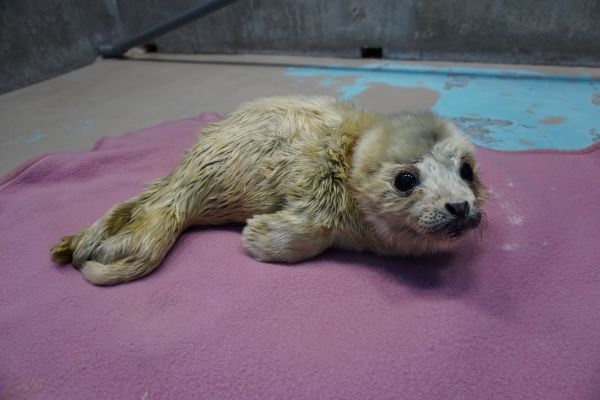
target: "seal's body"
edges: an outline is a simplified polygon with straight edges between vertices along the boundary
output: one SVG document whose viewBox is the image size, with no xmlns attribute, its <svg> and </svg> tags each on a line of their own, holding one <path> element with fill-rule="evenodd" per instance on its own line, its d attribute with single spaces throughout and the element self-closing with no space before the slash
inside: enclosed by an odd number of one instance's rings
<svg viewBox="0 0 600 400">
<path fill-rule="evenodd" d="M 175 170 L 137 197 L 112 207 L 103 218 L 77 234 L 65 237 L 51 251 L 56 262 L 72 262 L 90 282 L 97 284 L 116 284 L 146 275 L 158 266 L 181 232 L 189 226 L 247 222 L 243 232 L 243 241 L 248 252 L 260 261 L 295 262 L 315 256 L 330 247 L 372 252 L 384 255 L 418 255 L 442 251 L 479 225 L 484 192 L 478 178 L 471 145 L 453 125 L 428 112 L 388 117 L 365 111 L 328 97 L 280 97 L 260 99 L 245 105 L 224 119 L 202 128 L 198 141 Z"/>
</svg>

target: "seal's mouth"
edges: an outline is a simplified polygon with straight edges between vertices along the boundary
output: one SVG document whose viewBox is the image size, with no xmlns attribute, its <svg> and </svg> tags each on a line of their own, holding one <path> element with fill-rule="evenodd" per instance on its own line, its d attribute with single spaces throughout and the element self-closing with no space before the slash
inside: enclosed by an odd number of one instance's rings
<svg viewBox="0 0 600 400">
<path fill-rule="evenodd" d="M 434 226 L 427 227 L 423 232 L 425 235 L 438 240 L 453 241 L 461 238 L 471 231 L 484 228 L 486 219 L 484 213 L 478 212 L 464 218 L 454 218 Z"/>
<path fill-rule="evenodd" d="M 474 215 L 464 219 L 456 219 L 452 220 L 443 227 L 438 233 L 444 236 L 451 237 L 449 238 L 459 237 L 463 235 L 469 231 L 475 229 L 480 226 L 481 222 L 481 214 L 478 213 Z"/>
</svg>

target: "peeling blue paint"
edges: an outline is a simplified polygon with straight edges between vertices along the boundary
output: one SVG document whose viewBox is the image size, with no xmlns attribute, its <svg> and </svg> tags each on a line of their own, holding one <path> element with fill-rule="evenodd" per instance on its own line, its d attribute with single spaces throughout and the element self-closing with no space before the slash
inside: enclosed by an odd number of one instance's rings
<svg viewBox="0 0 600 400">
<path fill-rule="evenodd" d="M 86 136 L 90 134 L 90 131 L 94 126 L 95 125 L 93 121 L 88 119 L 86 119 L 80 132 L 80 134 Z"/>
<path fill-rule="evenodd" d="M 65 123 L 63 126 L 64 134 L 70 136 L 87 136 L 91 134 L 91 130 L 95 127 L 95 122 L 89 119 L 85 119 L 82 125 L 77 124 L 73 125 L 70 123 Z"/>
<path fill-rule="evenodd" d="M 287 75 L 297 77 L 318 77 L 320 85 L 326 87 L 336 85 L 343 100 L 350 100 L 367 90 L 373 84 L 384 84 L 399 88 L 424 87 L 438 92 L 440 97 L 433 110 L 446 117 L 453 119 L 479 145 L 490 148 L 506 150 L 519 150 L 544 148 L 570 150 L 585 148 L 597 141 L 600 128 L 600 108 L 594 101 L 600 90 L 600 82 L 588 76 L 561 76 L 518 70 L 466 68 L 441 68 L 387 64 L 372 64 L 359 67 L 350 67 L 333 65 L 324 67 L 294 67 L 288 69 Z M 355 77 L 354 82 L 348 82 L 347 77 Z M 544 120 L 553 122 L 540 124 Z"/>
<path fill-rule="evenodd" d="M 37 142 L 45 138 L 45 135 L 41 133 L 37 133 L 33 135 L 25 138 L 24 137 L 23 142 L 28 144 Z"/>
<path fill-rule="evenodd" d="M 33 134 L 26 136 L 21 136 L 17 138 L 8 140 L 3 142 L 4 143 L 1 144 L 6 145 L 29 144 L 38 142 L 44 139 L 45 139 L 46 135 L 39 129 L 37 129 Z"/>
</svg>

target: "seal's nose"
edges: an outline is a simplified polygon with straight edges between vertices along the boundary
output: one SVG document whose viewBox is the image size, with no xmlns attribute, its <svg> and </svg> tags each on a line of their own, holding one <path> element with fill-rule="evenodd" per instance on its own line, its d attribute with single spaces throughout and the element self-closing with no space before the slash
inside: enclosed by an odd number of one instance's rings
<svg viewBox="0 0 600 400">
<path fill-rule="evenodd" d="M 452 215 L 462 219 L 468 216 L 470 208 L 468 203 L 469 202 L 465 201 L 461 203 L 446 203 L 445 206 L 446 210 Z"/>
</svg>

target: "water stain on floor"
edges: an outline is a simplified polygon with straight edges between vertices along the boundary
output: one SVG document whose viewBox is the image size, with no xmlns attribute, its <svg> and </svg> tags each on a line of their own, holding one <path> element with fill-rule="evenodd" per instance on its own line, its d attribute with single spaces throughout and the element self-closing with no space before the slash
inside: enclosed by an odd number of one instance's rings
<svg viewBox="0 0 600 400">
<path fill-rule="evenodd" d="M 469 81 L 469 77 L 468 76 L 460 75 L 449 75 L 449 76 L 444 85 L 444 90 L 451 90 L 455 88 L 461 88 L 466 87 Z"/>
<path fill-rule="evenodd" d="M 531 146 L 532 148 L 536 144 L 528 140 L 524 139 L 519 139 L 519 143 L 526 146 Z"/>
<path fill-rule="evenodd" d="M 357 78 L 353 76 L 345 77 L 341 77 L 334 79 L 325 75 L 315 75 L 317 76 L 304 77 L 297 79 L 295 83 L 299 87 L 301 87 L 303 92 L 324 95 L 339 96 L 339 94 L 342 90 L 342 88 L 354 85 Z"/>
<path fill-rule="evenodd" d="M 466 134 L 475 139 L 480 143 L 492 144 L 498 141 L 492 135 L 494 127 L 508 127 L 513 125 L 512 121 L 497 119 L 485 118 L 464 116 L 462 117 L 453 118 L 453 120 Z"/>
<path fill-rule="evenodd" d="M 367 89 L 353 98 L 353 101 L 358 105 L 374 111 L 385 113 L 396 113 L 404 111 L 415 111 L 428 110 L 434 107 L 440 98 L 440 93 L 434 90 L 423 87 L 413 87 L 399 88 L 384 84 L 375 83 L 369 85 Z M 369 105 L 379 104 L 376 111 Z M 381 103 L 385 105 L 382 109 Z"/>
<path fill-rule="evenodd" d="M 538 124 L 548 125 L 552 125 L 561 124 L 565 122 L 566 118 L 561 116 L 551 116 L 538 121 Z"/>
</svg>

